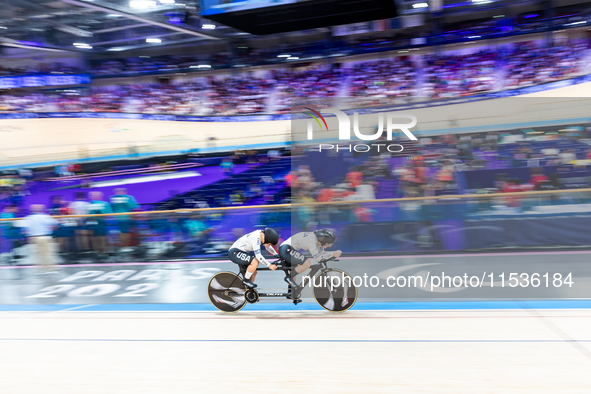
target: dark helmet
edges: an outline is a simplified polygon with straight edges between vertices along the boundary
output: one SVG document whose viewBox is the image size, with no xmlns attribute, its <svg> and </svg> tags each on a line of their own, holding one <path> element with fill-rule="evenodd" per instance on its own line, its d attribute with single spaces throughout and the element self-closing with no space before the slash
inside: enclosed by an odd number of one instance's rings
<svg viewBox="0 0 591 394">
<path fill-rule="evenodd" d="M 322 229 L 314 231 L 314 233 L 321 245 L 332 244 L 334 244 L 336 238 L 332 230 L 328 229 Z"/>
<path fill-rule="evenodd" d="M 270 244 L 275 245 L 277 244 L 279 240 L 279 236 L 277 232 L 274 229 L 270 228 L 265 228 L 263 232 L 264 234 L 264 243 L 272 243 Z"/>
</svg>

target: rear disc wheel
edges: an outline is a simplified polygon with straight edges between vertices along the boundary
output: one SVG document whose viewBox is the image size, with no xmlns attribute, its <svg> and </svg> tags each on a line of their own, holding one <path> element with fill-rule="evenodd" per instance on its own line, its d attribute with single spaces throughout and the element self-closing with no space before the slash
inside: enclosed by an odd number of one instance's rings
<svg viewBox="0 0 591 394">
<path fill-rule="evenodd" d="M 329 269 L 321 272 L 313 278 L 313 290 L 314 298 L 321 307 L 331 312 L 344 312 L 351 308 L 355 303 L 357 299 L 357 289 L 353 283 L 352 279 L 346 272 L 336 269 Z"/>
</svg>

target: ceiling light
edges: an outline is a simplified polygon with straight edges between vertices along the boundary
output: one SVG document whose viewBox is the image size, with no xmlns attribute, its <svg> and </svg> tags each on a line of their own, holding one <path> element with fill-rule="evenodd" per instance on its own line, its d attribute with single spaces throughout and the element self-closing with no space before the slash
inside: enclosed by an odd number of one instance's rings
<svg viewBox="0 0 591 394">
<path fill-rule="evenodd" d="M 93 47 L 88 44 L 84 43 L 74 43 L 73 45 L 80 49 L 92 49 Z"/>
<path fill-rule="evenodd" d="M 276 57 L 283 58 L 288 58 L 292 55 L 279 55 Z"/>
<path fill-rule="evenodd" d="M 411 6 L 416 9 L 421 8 L 426 8 L 428 7 L 428 3 L 416 3 Z"/>
<path fill-rule="evenodd" d="M 158 1 L 162 4 L 174 4 L 175 2 L 175 0 L 160 0 Z"/>
<path fill-rule="evenodd" d="M 202 27 L 202 29 L 215 29 L 216 27 L 216 25 L 212 24 L 203 24 Z"/>
<path fill-rule="evenodd" d="M 470 36 L 468 37 L 469 39 L 474 38 L 480 38 L 482 37 L 477 35 L 475 36 Z"/>
<path fill-rule="evenodd" d="M 298 60 L 299 58 L 300 57 L 295 57 L 291 56 L 293 57 L 288 57 L 287 60 Z"/>
<path fill-rule="evenodd" d="M 148 43 L 161 43 L 162 41 L 161 39 L 157 38 L 147 38 L 146 41 Z"/>
</svg>

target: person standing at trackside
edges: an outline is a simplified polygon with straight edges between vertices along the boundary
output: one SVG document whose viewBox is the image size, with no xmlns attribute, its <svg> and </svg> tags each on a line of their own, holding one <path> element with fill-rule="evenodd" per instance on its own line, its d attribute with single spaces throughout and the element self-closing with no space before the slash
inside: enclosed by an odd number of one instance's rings
<svg viewBox="0 0 591 394">
<path fill-rule="evenodd" d="M 75 236 L 77 251 L 78 253 L 88 251 L 90 250 L 90 235 L 86 225 L 86 219 L 85 217 L 88 213 L 89 203 L 85 192 L 76 192 L 76 200 L 69 204 L 72 215 L 79 216 L 76 220 L 77 224 L 75 232 Z"/>
<path fill-rule="evenodd" d="M 52 254 L 53 250 L 52 234 L 55 228 L 59 223 L 56 219 L 45 213 L 45 206 L 40 204 L 35 204 L 30 207 L 31 214 L 25 217 L 20 224 L 24 228 L 30 243 L 34 244 L 37 250 L 38 261 L 43 270 L 50 271 L 53 258 Z"/>
<path fill-rule="evenodd" d="M 107 227 L 105 217 L 89 217 L 86 222 L 89 230 L 92 236 L 92 243 L 94 251 L 103 258 L 107 251 L 107 244 L 106 240 L 107 232 Z M 98 191 L 90 192 L 90 203 L 88 209 L 88 213 L 91 215 L 112 213 L 111 205 L 103 200 L 103 193 Z"/>
<path fill-rule="evenodd" d="M 256 275 L 256 270 L 260 261 L 272 270 L 276 270 L 277 266 L 267 261 L 261 254 L 261 245 L 264 245 L 267 251 L 274 256 L 278 254 L 272 246 L 277 244 L 279 240 L 279 236 L 275 230 L 271 228 L 266 228 L 263 230 L 256 230 L 241 237 L 230 247 L 228 254 L 231 261 L 239 265 L 247 265 L 246 273 L 242 282 L 249 288 L 254 288 L 257 286 L 254 282 Z"/>
<path fill-rule="evenodd" d="M 110 197 L 110 203 L 113 213 L 121 213 L 130 212 L 136 209 L 138 206 L 136 199 L 132 196 L 127 194 L 127 190 L 124 188 L 117 188 L 114 195 Z M 132 218 L 128 215 L 118 215 L 117 217 L 120 233 L 120 247 L 123 248 L 130 245 L 131 236 Z"/>
<path fill-rule="evenodd" d="M 279 255 L 286 263 L 288 267 L 294 267 L 296 274 L 300 274 L 310 268 L 311 264 L 311 260 L 298 251 L 305 250 L 309 252 L 315 260 L 322 260 L 332 258 L 338 258 L 342 254 L 341 250 L 330 252 L 324 250 L 330 247 L 337 241 L 333 231 L 329 229 L 321 229 L 313 232 L 301 232 L 294 235 L 282 243 L 279 248 Z"/>
<path fill-rule="evenodd" d="M 8 220 L 0 222 L 0 235 L 6 239 L 8 243 L 9 253 L 8 251 L 9 259 L 10 264 L 17 258 L 14 254 L 14 250 L 18 247 L 22 246 L 21 241 L 21 232 L 19 227 L 13 222 Z M 7 205 L 4 209 L 0 214 L 0 219 L 14 219 L 17 217 L 18 209 L 15 205 Z"/>
</svg>

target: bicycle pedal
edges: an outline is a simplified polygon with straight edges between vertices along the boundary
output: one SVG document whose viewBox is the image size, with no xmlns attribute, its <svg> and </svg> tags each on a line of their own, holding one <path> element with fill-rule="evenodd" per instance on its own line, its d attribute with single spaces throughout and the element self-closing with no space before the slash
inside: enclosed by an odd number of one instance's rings
<svg viewBox="0 0 591 394">
<path fill-rule="evenodd" d="M 302 300 L 300 299 L 296 299 L 294 300 L 293 301 L 294 305 L 296 305 L 302 302 Z"/>
</svg>

